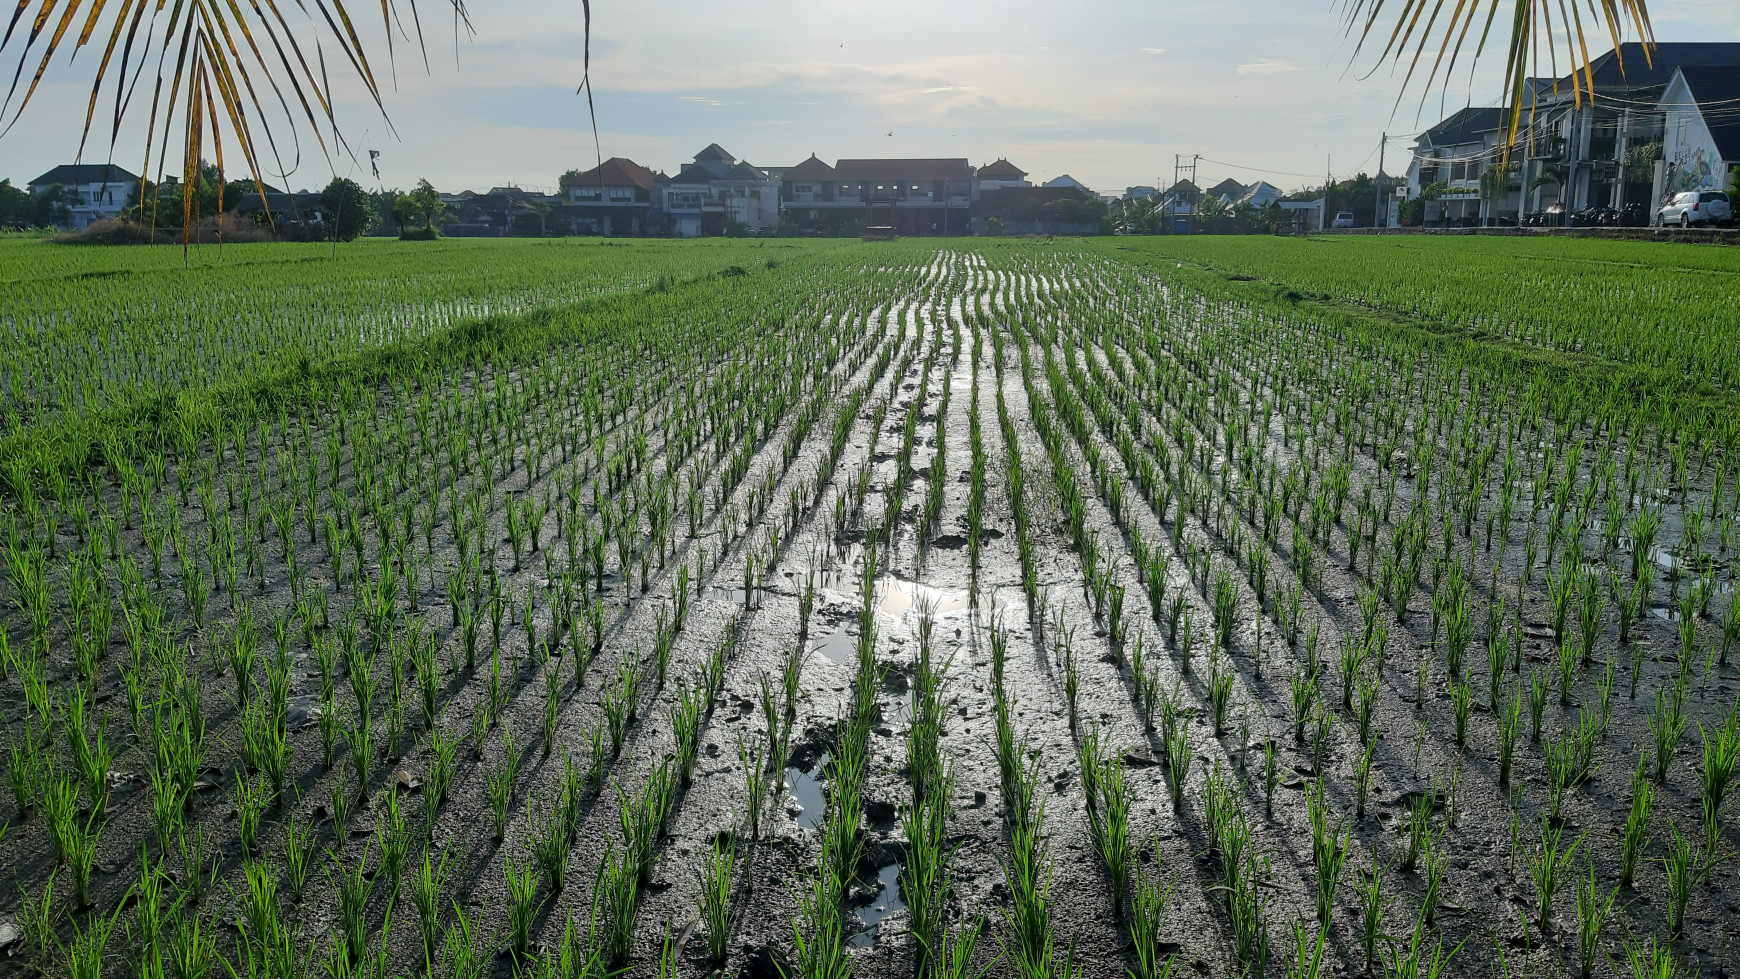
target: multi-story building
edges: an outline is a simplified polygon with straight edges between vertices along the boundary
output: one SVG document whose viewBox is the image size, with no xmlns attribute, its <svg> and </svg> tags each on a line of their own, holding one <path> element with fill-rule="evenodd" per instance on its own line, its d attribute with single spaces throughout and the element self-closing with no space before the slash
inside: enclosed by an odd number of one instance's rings
<svg viewBox="0 0 1740 979">
<path fill-rule="evenodd" d="M 1691 144 L 1667 129 L 1694 114 L 1704 119 L 1722 119 L 1732 112 L 1726 95 L 1740 69 L 1740 42 L 1674 42 L 1657 44 L 1646 54 L 1641 44 L 1627 43 L 1598 57 L 1577 77 L 1528 79 L 1525 83 L 1517 139 L 1510 142 L 1501 108 L 1464 108 L 1422 134 L 1409 173 L 1409 199 L 1441 183 L 1436 204 L 1427 204 L 1427 223 L 1512 224 L 1520 215 L 1546 210 L 1576 211 L 1591 207 L 1639 204 L 1653 212 L 1663 195 L 1688 179 L 1683 172 L 1707 165 L 1714 142 L 1705 143 L 1706 159 L 1664 160 L 1667 142 Z M 1667 89 L 1682 73 L 1686 84 L 1671 94 Z M 1699 174 L 1696 183 L 1721 183 L 1716 177 Z"/>
<path fill-rule="evenodd" d="M 779 224 L 781 182 L 779 178 L 744 161 L 739 161 L 716 144 L 709 144 L 663 188 L 663 206 L 674 233 L 681 237 L 724 234 L 732 230 L 759 233 L 773 230 Z"/>
<path fill-rule="evenodd" d="M 70 191 L 77 201 L 68 201 L 69 223 L 73 229 L 83 229 L 94 221 L 119 218 L 130 197 L 140 187 L 140 178 L 120 167 L 111 164 L 60 165 L 29 182 L 28 189 L 34 194 L 40 196 L 58 188 L 63 195 Z"/>
<path fill-rule="evenodd" d="M 662 211 L 663 191 L 660 175 L 631 160 L 615 156 L 590 170 L 565 174 L 561 180 L 561 205 L 556 219 L 569 233 L 637 236 L 653 232 L 657 226 L 656 213 Z"/>
<path fill-rule="evenodd" d="M 973 203 L 980 187 L 975 172 L 966 159 L 841 159 L 833 167 L 813 156 L 784 172 L 779 189 L 784 220 L 789 227 L 814 234 L 851 233 L 864 229 L 885 229 L 900 236 L 968 234 Z"/>
</svg>

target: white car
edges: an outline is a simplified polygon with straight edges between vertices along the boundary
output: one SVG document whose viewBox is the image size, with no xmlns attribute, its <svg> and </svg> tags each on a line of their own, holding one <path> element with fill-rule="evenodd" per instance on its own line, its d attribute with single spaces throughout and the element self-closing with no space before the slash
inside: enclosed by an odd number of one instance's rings
<svg viewBox="0 0 1740 979">
<path fill-rule="evenodd" d="M 1337 229 L 1349 229 L 1357 227 L 1357 223 L 1353 213 L 1351 212 L 1342 211 L 1337 214 L 1332 223 L 1332 228 Z"/>
<path fill-rule="evenodd" d="M 1677 225 L 1683 227 L 1713 223 L 1725 223 L 1732 218 L 1730 202 L 1727 193 L 1706 191 L 1702 192 L 1684 192 L 1676 195 L 1658 211 L 1662 226 Z"/>
</svg>

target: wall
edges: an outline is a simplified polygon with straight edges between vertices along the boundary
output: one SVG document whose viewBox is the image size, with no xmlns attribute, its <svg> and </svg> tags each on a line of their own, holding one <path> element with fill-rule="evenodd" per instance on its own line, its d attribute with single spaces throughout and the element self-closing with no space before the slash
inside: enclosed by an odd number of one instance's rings
<svg viewBox="0 0 1740 979">
<path fill-rule="evenodd" d="M 1671 107 L 1667 112 L 1664 139 L 1664 157 L 1668 165 L 1668 175 L 1664 192 L 1675 193 L 1690 191 L 1718 191 L 1726 189 L 1726 169 L 1700 112 L 1682 78 L 1677 76 L 1662 97 L 1662 104 Z"/>
</svg>

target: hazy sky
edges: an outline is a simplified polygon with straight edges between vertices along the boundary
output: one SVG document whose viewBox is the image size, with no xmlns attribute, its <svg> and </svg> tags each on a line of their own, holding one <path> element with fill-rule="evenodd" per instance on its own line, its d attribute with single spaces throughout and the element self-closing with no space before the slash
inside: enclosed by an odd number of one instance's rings
<svg viewBox="0 0 1740 979">
<path fill-rule="evenodd" d="M 1392 133 L 1386 164 L 1391 173 L 1404 169 L 1410 134 L 1440 118 L 1441 107 L 1492 103 L 1499 64 L 1490 56 L 1472 78 L 1461 68 L 1447 92 L 1410 93 L 1396 106 L 1400 75 L 1364 63 L 1351 71 L 1335 0 L 1100 0 L 1071 4 L 1008 0 L 915 0 L 700 3 L 693 0 L 597 1 L 594 5 L 593 70 L 602 151 L 672 173 L 710 141 L 759 166 L 792 165 L 807 157 L 966 156 L 976 165 L 1006 156 L 1041 181 L 1066 172 L 1103 193 L 1172 179 L 1174 154 L 1202 154 L 1198 183 L 1264 178 L 1286 189 L 1319 182 L 1330 157 L 1338 176 L 1376 168 L 1381 133 Z M 563 170 L 592 166 L 595 153 L 583 99 L 575 96 L 581 49 L 579 4 L 569 0 L 471 0 L 475 36 L 454 48 L 452 28 L 423 0 L 432 61 L 428 73 L 399 41 L 396 85 L 385 96 L 396 138 L 371 105 L 346 98 L 340 120 L 363 162 L 324 158 L 308 146 L 288 185 L 320 187 L 335 170 L 373 185 L 361 148 L 379 149 L 383 184 L 404 187 L 425 176 L 445 190 L 506 184 L 552 188 Z M 87 88 L 75 80 L 97 51 L 85 50 L 70 70 L 60 61 L 25 118 L 0 143 L 0 175 L 24 181 L 74 155 Z M 1651 5 L 1658 40 L 1740 40 L 1740 5 L 1728 0 L 1656 0 Z M 137 138 L 123 143 L 115 162 L 137 170 Z M 85 162 L 102 162 L 107 140 L 86 150 Z"/>
</svg>

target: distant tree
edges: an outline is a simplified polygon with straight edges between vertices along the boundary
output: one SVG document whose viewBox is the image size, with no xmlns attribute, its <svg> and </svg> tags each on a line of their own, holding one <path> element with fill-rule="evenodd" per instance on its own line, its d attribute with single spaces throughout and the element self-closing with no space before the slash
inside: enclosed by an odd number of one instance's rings
<svg viewBox="0 0 1740 979">
<path fill-rule="evenodd" d="M 321 194 L 320 203 L 322 225 L 329 240 L 352 241 L 368 229 L 374 220 L 373 203 L 370 195 L 357 183 L 346 178 L 334 178 Z"/>
<path fill-rule="evenodd" d="M 400 198 L 402 222 L 407 224 L 420 219 L 426 230 L 432 230 L 435 223 L 439 221 L 445 208 L 440 195 L 426 179 L 420 179 L 415 189 Z"/>
</svg>

